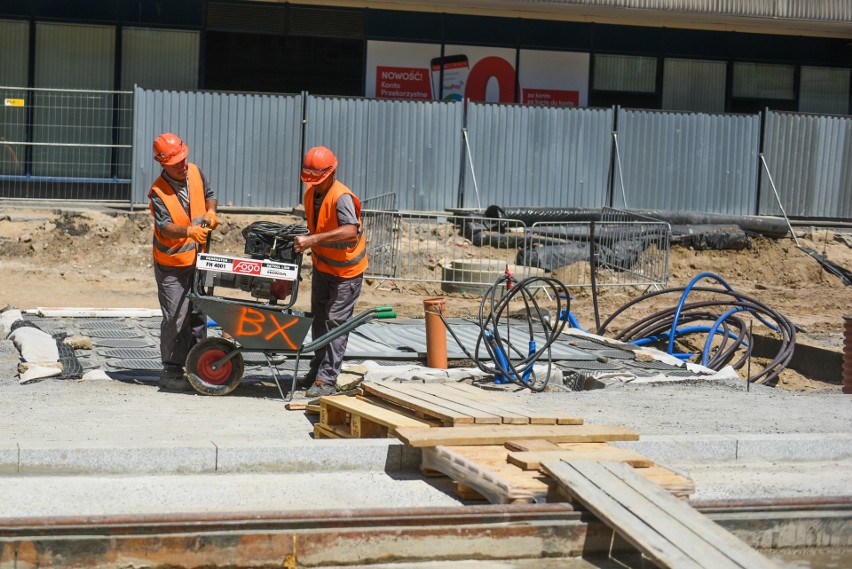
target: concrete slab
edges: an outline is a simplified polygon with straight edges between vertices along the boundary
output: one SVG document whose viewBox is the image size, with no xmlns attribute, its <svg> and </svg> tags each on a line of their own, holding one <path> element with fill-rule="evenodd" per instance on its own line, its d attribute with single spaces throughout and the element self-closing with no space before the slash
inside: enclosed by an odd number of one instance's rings
<svg viewBox="0 0 852 569">
<path fill-rule="evenodd" d="M 743 434 L 737 436 L 738 447 L 737 454 L 737 459 L 741 461 L 760 460 L 793 462 L 794 461 L 822 461 L 852 459 L 852 433 L 833 433 L 801 434 L 791 433 L 774 437 L 765 435 Z M 852 484 L 848 490 L 852 494 Z"/>
<path fill-rule="evenodd" d="M 0 442 L 0 475 L 13 474 L 18 474 L 19 452 L 18 443 L 8 442 Z"/>
<path fill-rule="evenodd" d="M 211 443 L 186 444 L 169 442 L 150 442 L 143 445 L 121 445 L 109 442 L 33 442 L 20 443 L 18 474 L 42 474 L 101 473 L 123 474 L 132 473 L 185 473 L 216 472 L 216 447 Z"/>
<path fill-rule="evenodd" d="M 271 443 L 267 441 L 250 443 L 230 443 L 218 444 L 217 471 L 225 473 L 246 472 L 363 472 L 367 471 L 395 473 L 406 471 L 416 471 L 420 462 L 420 453 L 395 439 L 323 439 L 315 441 Z"/>
<path fill-rule="evenodd" d="M 617 447 L 633 449 L 659 463 L 666 464 L 681 461 L 706 462 L 733 461 L 737 460 L 737 437 L 732 435 L 668 435 L 646 436 L 640 435 L 640 441 L 628 441 L 611 443 Z"/>
</svg>

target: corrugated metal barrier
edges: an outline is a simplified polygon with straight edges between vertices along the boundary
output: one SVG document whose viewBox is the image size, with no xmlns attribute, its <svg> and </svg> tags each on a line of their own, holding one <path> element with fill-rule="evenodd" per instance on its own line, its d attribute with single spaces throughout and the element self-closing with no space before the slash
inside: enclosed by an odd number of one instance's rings
<svg viewBox="0 0 852 569">
<path fill-rule="evenodd" d="M 376 100 L 362 98 L 146 90 L 137 88 L 134 93 L 70 90 L 30 90 L 7 87 L 0 140 L 0 188 L 2 196 L 41 199 L 94 199 L 146 204 L 149 187 L 160 171 L 151 157 L 151 143 L 160 132 L 174 131 L 190 144 L 190 157 L 208 178 L 222 206 L 264 209 L 289 208 L 301 204 L 304 185 L 298 180 L 301 157 L 310 146 L 328 145 L 340 159 L 339 178 L 363 200 L 392 193 L 398 196 L 397 207 L 405 211 L 440 211 L 457 208 L 516 207 L 605 207 L 681 210 L 738 215 L 775 215 L 781 212 L 758 160 L 762 149 L 789 216 L 810 219 L 849 219 L 852 215 L 852 117 L 768 112 L 765 119 L 765 138 L 761 149 L 761 115 L 712 114 L 624 109 L 574 109 L 471 103 L 447 102 Z"/>
<path fill-rule="evenodd" d="M 790 217 L 852 219 L 852 116 L 824 116 L 768 111 L 766 118 L 764 156 L 784 209 Z M 782 211 L 766 176 L 761 179 L 759 215 L 781 215 Z"/>
<path fill-rule="evenodd" d="M 442 210 L 456 203 L 458 191 L 458 175 L 462 148 L 461 133 L 464 109 L 462 103 L 411 101 L 308 96 L 306 102 L 305 148 L 321 145 L 329 147 L 340 159 L 338 178 L 362 199 L 392 192 L 399 196 L 399 208 L 409 210 Z"/>
<path fill-rule="evenodd" d="M 613 193 L 613 206 L 623 208 L 654 209 L 749 215 L 755 211 L 758 171 L 760 115 L 710 114 L 620 109 L 618 115 L 618 136 L 620 164 L 623 169 L 625 204 L 620 188 Z"/>
<path fill-rule="evenodd" d="M 503 206 L 603 207 L 608 204 L 607 193 L 611 151 L 610 134 L 613 129 L 614 109 L 580 109 L 468 103 L 469 116 L 467 130 L 470 146 L 469 160 L 465 167 L 464 200 L 460 207 L 483 208 L 494 203 Z"/>
<path fill-rule="evenodd" d="M 134 129 L 132 202 L 147 203 L 147 195 L 152 183 L 160 173 L 159 165 L 153 160 L 151 148 L 156 137 L 162 132 L 175 132 L 189 145 L 189 160 L 199 166 L 214 190 L 221 206 L 235 206 L 249 208 L 280 208 L 293 207 L 301 202 L 301 183 L 299 177 L 301 162 L 301 123 L 302 95 L 275 95 L 169 91 L 148 91 L 137 88 Z"/>
</svg>

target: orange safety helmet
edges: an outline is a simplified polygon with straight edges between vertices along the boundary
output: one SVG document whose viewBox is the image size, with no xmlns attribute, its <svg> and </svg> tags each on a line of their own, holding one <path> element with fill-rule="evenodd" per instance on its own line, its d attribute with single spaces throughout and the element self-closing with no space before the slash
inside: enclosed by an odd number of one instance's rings
<svg viewBox="0 0 852 569">
<path fill-rule="evenodd" d="M 319 146 L 310 149 L 307 153 L 304 159 L 301 171 L 301 180 L 306 183 L 314 185 L 322 183 L 325 180 L 334 172 L 338 164 L 338 160 L 329 148 Z"/>
<path fill-rule="evenodd" d="M 164 133 L 157 137 L 153 145 L 154 159 L 164 165 L 174 165 L 185 159 L 188 155 L 189 151 L 187 145 L 176 135 L 172 133 Z"/>
</svg>

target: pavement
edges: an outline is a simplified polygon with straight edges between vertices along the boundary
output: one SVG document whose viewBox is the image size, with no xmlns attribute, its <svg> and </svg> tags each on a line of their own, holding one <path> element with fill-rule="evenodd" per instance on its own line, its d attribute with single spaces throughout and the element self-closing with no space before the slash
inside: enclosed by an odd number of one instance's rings
<svg viewBox="0 0 852 569">
<path fill-rule="evenodd" d="M 287 410 L 273 382 L 256 373 L 228 397 L 158 392 L 155 372 L 142 370 L 87 380 L 48 379 L 20 385 L 16 368 L 21 356 L 9 340 L 0 341 L 0 495 L 5 496 L 0 518 L 145 513 L 236 512 L 462 505 L 446 479 L 421 477 L 418 452 L 393 439 L 317 440 L 312 438 L 314 416 Z M 506 392 L 528 407 L 574 414 L 591 424 L 622 425 L 640 432 L 640 441 L 621 444 L 692 477 L 698 489 L 694 500 L 765 498 L 826 498 L 852 495 L 852 400 L 838 389 L 812 393 L 795 393 L 723 380 L 620 385 L 592 391 Z M 305 401 L 302 391 L 293 400 Z"/>
</svg>

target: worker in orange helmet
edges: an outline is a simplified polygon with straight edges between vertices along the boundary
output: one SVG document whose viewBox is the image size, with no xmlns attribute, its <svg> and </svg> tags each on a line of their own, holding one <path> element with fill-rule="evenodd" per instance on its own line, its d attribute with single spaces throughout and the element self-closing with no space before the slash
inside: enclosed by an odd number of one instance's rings
<svg viewBox="0 0 852 569">
<path fill-rule="evenodd" d="M 337 159 L 329 148 L 319 146 L 309 150 L 304 159 L 301 171 L 301 180 L 307 184 L 304 203 L 309 233 L 294 238 L 294 251 L 301 252 L 311 249 L 312 269 L 311 311 L 313 315 L 312 337 L 316 338 L 341 325 L 351 318 L 362 287 L 363 275 L 367 268 L 366 246 L 361 219 L 361 203 L 354 193 L 336 179 Z M 337 380 L 348 340 L 348 334 L 343 334 L 324 347 L 316 350 L 311 360 L 309 373 L 300 381 L 300 386 L 309 387 L 306 393 L 309 398 L 335 394 Z"/>
<path fill-rule="evenodd" d="M 148 194 L 150 210 L 154 218 L 153 254 L 155 276 L 162 315 L 160 349 L 163 368 L 160 373 L 159 384 L 160 391 L 188 391 L 192 389 L 184 374 L 184 364 L 190 349 L 207 335 L 206 316 L 187 298 L 193 286 L 197 251 L 206 244 L 210 233 L 218 224 L 216 213 L 217 201 L 211 188 L 198 167 L 187 160 L 189 151 L 187 145 L 174 133 L 163 133 L 153 143 L 154 159 L 163 167 L 160 175 L 153 184 Z"/>
</svg>

